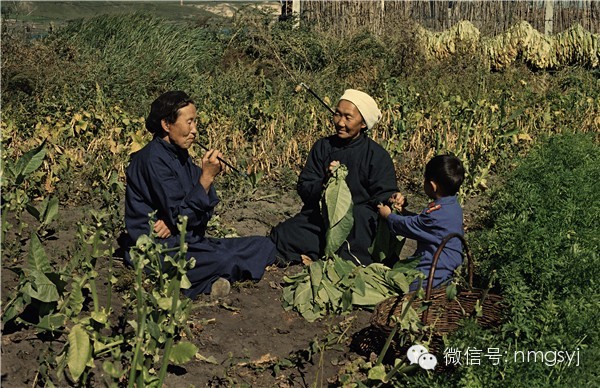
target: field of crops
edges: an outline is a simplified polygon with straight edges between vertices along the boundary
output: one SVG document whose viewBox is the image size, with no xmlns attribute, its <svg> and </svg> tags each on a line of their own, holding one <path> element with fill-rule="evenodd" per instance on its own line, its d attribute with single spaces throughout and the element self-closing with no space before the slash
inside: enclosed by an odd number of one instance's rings
<svg viewBox="0 0 600 388">
<path fill-rule="evenodd" d="M 404 21 L 382 38 L 360 30 L 343 40 L 286 22 L 275 22 L 272 16 L 251 8 L 229 19 L 189 18 L 165 20 L 146 10 L 71 21 L 42 38 L 32 40 L 3 23 L 2 42 L 2 344 L 2 383 L 12 386 L 160 386 L 293 386 L 375 386 L 386 381 L 395 386 L 590 386 L 600 379 L 600 297 L 598 245 L 600 161 L 600 81 L 598 37 L 575 26 L 571 36 L 544 37 L 522 24 L 500 37 L 482 37 L 465 24 L 435 35 Z M 209 229 L 213 236 L 266 235 L 271 227 L 298 211 L 301 205 L 295 191 L 296 179 L 313 142 L 333 131 L 329 112 L 301 86 L 303 81 L 332 106 L 347 87 L 364 90 L 376 98 L 384 117 L 369 135 L 385 147 L 393 158 L 400 187 L 411 197 L 413 210 L 426 203 L 421 188 L 424 163 L 434 155 L 451 151 L 465 162 L 466 180 L 460 193 L 466 216 L 467 238 L 474 251 L 476 284 L 502 295 L 506 305 L 502 322 L 494 329 L 484 329 L 466 318 L 457 332 L 446 337 L 436 354 L 440 368 L 430 371 L 412 367 L 404 356 L 385 360 L 379 348 L 371 357 L 351 347 L 354 336 L 368 325 L 369 308 L 322 311 L 308 321 L 293 309 L 294 298 L 283 279 L 312 279 L 299 268 L 271 268 L 259 284 L 238 284 L 227 299 L 215 302 L 205 295 L 194 301 L 179 297 L 187 264 L 179 252 L 174 254 L 171 271 L 160 272 L 154 260 L 162 248 L 150 237 L 137 259 L 156 271 L 127 269 L 115 254 L 117 237 L 123 229 L 125 172 L 130 156 L 152 138 L 143 126 L 151 101 L 165 90 L 186 90 L 198 104 L 199 142 L 221 150 L 231 163 L 249 174 L 247 179 L 233 173 L 217 178 L 221 202 Z M 413 320 L 397 333 L 396 342 L 428 341 L 432 328 L 423 328 Z"/>
</svg>

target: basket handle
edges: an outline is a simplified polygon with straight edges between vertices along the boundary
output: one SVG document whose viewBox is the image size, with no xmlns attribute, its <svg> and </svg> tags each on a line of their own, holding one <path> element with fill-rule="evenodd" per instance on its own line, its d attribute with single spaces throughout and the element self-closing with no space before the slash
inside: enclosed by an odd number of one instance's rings
<svg viewBox="0 0 600 388">
<path fill-rule="evenodd" d="M 425 300 L 429 300 L 431 296 L 433 286 L 434 274 L 437 264 L 439 257 L 445 246 L 452 238 L 458 238 L 462 242 L 464 251 L 467 259 L 469 284 L 469 287 L 472 288 L 473 280 L 473 261 L 471 257 L 470 251 L 466 242 L 464 236 L 458 233 L 451 233 L 443 238 L 433 257 L 431 268 L 429 274 L 426 291 L 426 295 Z M 422 322 L 426 324 L 428 312 L 428 308 L 423 311 Z"/>
</svg>

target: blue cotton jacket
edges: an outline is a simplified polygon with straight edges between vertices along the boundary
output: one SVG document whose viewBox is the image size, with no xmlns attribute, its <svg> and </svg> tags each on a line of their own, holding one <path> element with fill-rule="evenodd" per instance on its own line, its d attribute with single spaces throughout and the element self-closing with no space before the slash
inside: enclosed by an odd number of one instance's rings
<svg viewBox="0 0 600 388">
<path fill-rule="evenodd" d="M 176 227 L 179 215 L 188 217 L 186 242 L 191 243 L 203 241 L 207 224 L 219 200 L 213 186 L 207 193 L 199 183 L 202 169 L 193 163 L 186 150 L 182 150 L 156 136 L 147 146 L 135 154 L 126 172 L 127 176 L 126 208 L 125 221 L 127 230 L 134 243 L 141 234 L 149 234 L 149 213 L 157 211 L 156 218 L 164 220 L 171 230 L 172 236 L 165 241 L 171 246 L 179 245 L 179 233 Z"/>
<path fill-rule="evenodd" d="M 387 220 L 390 230 L 395 234 L 417 241 L 417 248 L 413 256 L 422 257 L 417 267 L 428 278 L 434 254 L 443 238 L 452 233 L 458 233 L 464 236 L 463 221 L 463 212 L 456 196 L 446 196 L 433 202 L 419 214 L 411 216 L 404 216 L 391 213 Z M 462 244 L 459 239 L 453 238 L 446 245 L 438 261 L 434 276 L 433 288 L 437 287 L 452 277 L 454 271 L 462 262 Z M 427 212 L 436 205 L 441 205 L 440 209 Z M 418 283 L 412 283 L 411 291 L 416 289 Z M 425 280 L 423 287 L 427 284 Z"/>
<path fill-rule="evenodd" d="M 213 282 L 222 277 L 232 282 L 246 280 L 258 280 L 263 276 L 265 267 L 273 263 L 275 259 L 275 246 L 268 237 L 254 236 L 218 239 L 205 236 L 207 225 L 219 200 L 213 185 L 207 193 L 199 181 L 202 171 L 191 159 L 188 152 L 156 136 L 152 141 L 132 157 L 131 162 L 126 171 L 127 181 L 125 212 L 125 222 L 129 238 L 125 259 L 130 265 L 129 248 L 141 235 L 150 233 L 149 213 L 156 212 L 156 218 L 162 220 L 169 226 L 172 236 L 158 240 L 171 248 L 180 245 L 180 235 L 176 226 L 180 215 L 188 217 L 185 239 L 188 259 L 195 258 L 195 267 L 187 270 L 187 276 L 192 286 L 183 293 L 192 298 L 201 293 L 210 293 Z"/>
</svg>

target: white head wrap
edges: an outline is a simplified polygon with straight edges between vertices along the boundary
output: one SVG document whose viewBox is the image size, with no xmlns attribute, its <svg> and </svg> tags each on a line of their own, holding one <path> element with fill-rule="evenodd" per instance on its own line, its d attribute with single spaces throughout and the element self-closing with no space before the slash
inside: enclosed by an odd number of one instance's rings
<svg viewBox="0 0 600 388">
<path fill-rule="evenodd" d="M 361 91 L 353 89 L 347 89 L 340 98 L 340 100 L 346 100 L 352 102 L 357 107 L 363 118 L 369 130 L 378 122 L 382 115 L 374 99 L 367 94 Z"/>
</svg>

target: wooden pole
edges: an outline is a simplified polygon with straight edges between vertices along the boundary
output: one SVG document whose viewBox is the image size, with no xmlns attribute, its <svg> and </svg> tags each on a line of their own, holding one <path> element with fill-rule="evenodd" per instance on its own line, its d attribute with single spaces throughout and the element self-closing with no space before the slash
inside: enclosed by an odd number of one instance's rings
<svg viewBox="0 0 600 388">
<path fill-rule="evenodd" d="M 293 26 L 293 28 L 298 28 L 300 25 L 301 2 L 301 1 L 302 0 L 292 0 L 292 14 L 296 21 Z"/>
<path fill-rule="evenodd" d="M 545 3 L 545 18 L 544 31 L 545 35 L 551 35 L 553 32 L 553 26 L 554 4 L 554 0 L 546 0 Z"/>
</svg>

